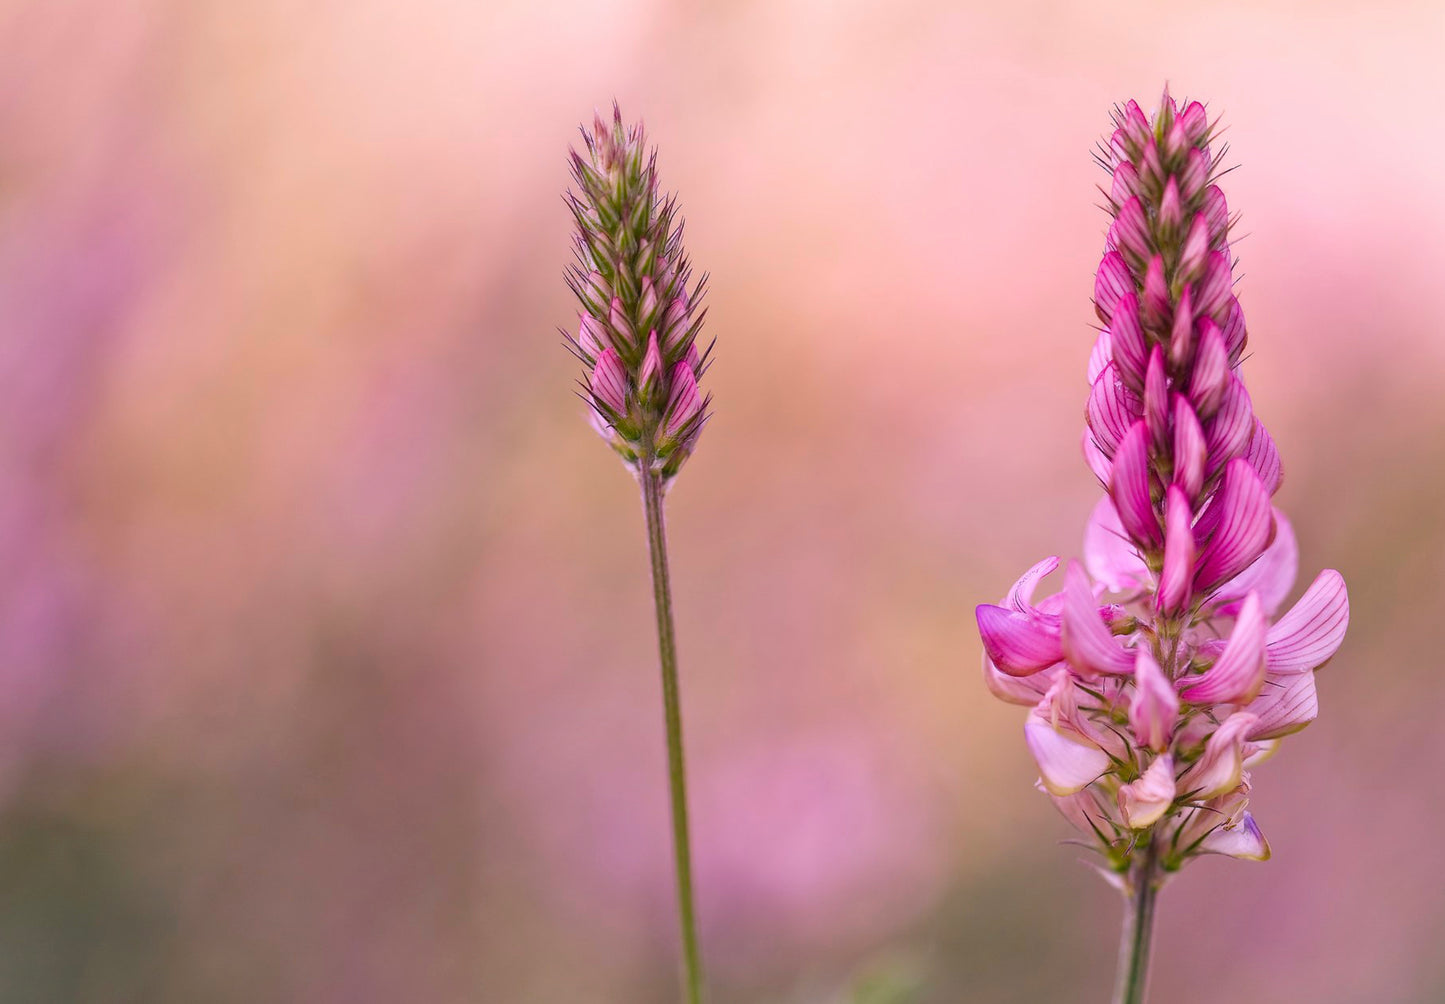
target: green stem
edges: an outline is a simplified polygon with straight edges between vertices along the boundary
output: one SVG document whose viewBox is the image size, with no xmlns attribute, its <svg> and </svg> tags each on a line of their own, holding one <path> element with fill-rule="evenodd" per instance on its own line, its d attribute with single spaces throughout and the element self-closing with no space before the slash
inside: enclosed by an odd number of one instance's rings
<svg viewBox="0 0 1445 1004">
<path fill-rule="evenodd" d="M 702 971 L 696 929 L 679 688 L 663 507 L 663 479 L 645 459 L 640 477 L 647 527 L 657 621 L 665 716 L 680 930 L 684 955 L 686 995 L 687 1004 L 699 1004 L 702 999 Z"/>
<path fill-rule="evenodd" d="M 1121 938 L 1114 1004 L 1143 1004 L 1146 996 L 1159 875 L 1157 850 L 1151 832 L 1142 858 L 1131 871 Z"/>
</svg>

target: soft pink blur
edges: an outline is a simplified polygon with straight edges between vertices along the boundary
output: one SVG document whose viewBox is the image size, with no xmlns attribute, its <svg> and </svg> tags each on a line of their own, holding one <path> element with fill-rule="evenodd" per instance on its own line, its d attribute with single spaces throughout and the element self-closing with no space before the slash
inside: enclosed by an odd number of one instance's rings
<svg viewBox="0 0 1445 1004">
<path fill-rule="evenodd" d="M 712 274 L 715 418 L 670 499 L 704 942 L 718 1002 L 833 1002 L 858 980 L 919 986 L 918 1001 L 1102 999 L 1112 971 L 1118 897 L 1057 844 L 1068 828 L 1032 784 L 1018 713 L 985 693 L 971 611 L 1043 554 L 1076 555 L 1095 488 L 1079 454 L 1092 280 L 1104 229 L 1089 152 L 1117 99 L 1153 100 L 1164 81 L 1224 116 L 1238 169 L 1225 182 L 1241 223 L 1251 396 L 1280 444 L 1304 572 L 1338 566 L 1350 582 L 1354 621 L 1345 648 L 1320 677 L 1322 718 L 1257 773 L 1254 806 L 1276 854 L 1267 865 L 1207 861 L 1166 892 L 1154 985 L 1159 1001 L 1253 1000 L 1416 1001 L 1445 997 L 1440 855 L 1438 585 L 1445 573 L 1445 136 L 1432 122 L 1445 95 L 1441 4 L 1070 5 L 533 3 L 31 2 L 0 7 L 0 871 L 0 998 L 110 1002 L 659 1002 L 675 999 L 662 717 L 636 488 L 585 424 L 555 325 L 570 325 L 564 154 L 579 121 L 613 99 L 648 122 L 666 185 L 680 192 L 694 261 Z"/>
</svg>

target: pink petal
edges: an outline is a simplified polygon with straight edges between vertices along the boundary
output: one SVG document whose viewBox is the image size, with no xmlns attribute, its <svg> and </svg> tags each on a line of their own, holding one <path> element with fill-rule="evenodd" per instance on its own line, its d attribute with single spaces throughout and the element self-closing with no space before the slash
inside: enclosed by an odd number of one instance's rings
<svg viewBox="0 0 1445 1004">
<path fill-rule="evenodd" d="M 1294 584 L 1298 566 L 1298 544 L 1291 523 L 1282 511 L 1276 508 L 1272 510 L 1276 528 L 1274 540 L 1259 558 L 1242 572 L 1219 587 L 1214 597 L 1220 614 L 1232 614 L 1237 603 L 1242 601 L 1250 592 L 1257 592 L 1267 616 L 1274 615 Z"/>
<path fill-rule="evenodd" d="M 1180 192 L 1185 200 L 1193 200 L 1203 187 L 1208 175 L 1208 166 L 1207 159 L 1201 150 L 1194 148 L 1189 151 L 1184 169 L 1180 174 Z"/>
<path fill-rule="evenodd" d="M 1217 318 L 1226 307 L 1230 298 L 1233 279 L 1229 256 L 1224 252 L 1212 252 L 1205 267 L 1204 275 L 1195 286 L 1195 308 L 1200 314 L 1213 316 Z"/>
<path fill-rule="evenodd" d="M 1140 264 L 1147 260 L 1151 250 L 1151 237 L 1148 223 L 1142 202 L 1136 195 L 1126 200 L 1115 217 L 1114 232 L 1119 249 L 1128 257 Z"/>
<path fill-rule="evenodd" d="M 1205 262 L 1210 244 L 1210 226 L 1204 213 L 1196 213 L 1181 249 L 1177 272 L 1187 281 L 1192 281 L 1197 278 Z"/>
<path fill-rule="evenodd" d="M 1085 565 L 1090 576 L 1112 593 L 1130 592 L 1146 587 L 1151 579 L 1147 566 L 1125 533 L 1111 499 L 1106 496 L 1097 503 L 1086 527 L 1083 545 Z"/>
<path fill-rule="evenodd" d="M 1110 477 L 1110 492 L 1122 525 L 1132 539 L 1146 546 L 1156 546 L 1163 541 L 1157 518 L 1154 512 L 1150 491 L 1151 473 L 1148 460 L 1149 433 L 1145 422 L 1141 420 L 1136 422 L 1122 440 L 1116 453 Z"/>
<path fill-rule="evenodd" d="M 1120 787 L 1117 798 L 1121 815 L 1126 825 L 1134 829 L 1145 829 L 1159 820 L 1170 807 L 1176 795 L 1173 758 L 1166 754 L 1156 758 L 1147 770 L 1135 781 Z"/>
<path fill-rule="evenodd" d="M 1157 209 L 1157 225 L 1168 233 L 1176 233 L 1183 223 L 1183 209 L 1180 190 L 1176 177 L 1171 174 L 1167 181 Z"/>
<path fill-rule="evenodd" d="M 1301 599 L 1269 630 L 1267 640 L 1267 658 L 1270 671 L 1279 674 L 1306 673 L 1323 665 L 1335 654 L 1343 641 L 1349 621 L 1349 601 L 1345 582 L 1338 570 L 1323 570 Z"/>
<path fill-rule="evenodd" d="M 1141 319 L 1149 326 L 1158 327 L 1167 323 L 1171 315 L 1171 310 L 1168 286 L 1165 278 L 1163 260 L 1161 256 L 1155 255 L 1148 264 L 1143 287 L 1143 296 L 1141 302 Z"/>
<path fill-rule="evenodd" d="M 667 435 L 677 436 L 701 409 L 703 403 L 699 394 L 692 369 L 684 359 L 673 366 L 671 376 L 672 389 L 664 420 L 664 428 Z"/>
<path fill-rule="evenodd" d="M 1242 381 L 1235 375 L 1231 374 L 1227 381 L 1218 410 L 1209 424 L 1206 433 L 1206 446 L 1209 457 L 1207 471 L 1211 473 L 1246 452 L 1254 429 L 1254 419 L 1250 397 Z"/>
<path fill-rule="evenodd" d="M 1275 739 L 1300 731 L 1318 716 L 1318 701 L 1314 675 L 1311 671 L 1281 677 L 1270 676 L 1256 699 L 1248 705 L 1248 711 L 1258 719 L 1245 737 L 1252 742 Z"/>
<path fill-rule="evenodd" d="M 1031 707 L 1038 703 L 1047 689 L 1049 682 L 1047 674 L 1037 673 L 1028 676 L 1018 677 L 1001 672 L 985 652 L 982 659 L 983 673 L 987 688 L 996 697 L 1008 703 Z"/>
<path fill-rule="evenodd" d="M 1160 574 L 1157 600 L 1159 609 L 1167 614 L 1177 613 L 1185 609 L 1190 600 L 1196 554 L 1192 523 L 1192 511 L 1184 492 L 1175 484 L 1167 488 L 1166 503 L 1164 559 Z"/>
<path fill-rule="evenodd" d="M 1209 224 L 1211 244 L 1216 247 L 1222 246 L 1227 236 L 1228 224 L 1228 211 L 1226 198 L 1219 186 L 1211 185 L 1205 191 L 1203 203 L 1203 212 Z"/>
<path fill-rule="evenodd" d="M 1139 189 L 1139 177 L 1138 172 L 1134 165 L 1126 159 L 1121 161 L 1114 169 L 1111 181 L 1111 197 L 1115 204 L 1122 205 L 1129 197 L 1138 193 Z"/>
<path fill-rule="evenodd" d="M 1194 799 L 1207 800 L 1227 793 L 1239 786 L 1243 774 L 1244 744 L 1246 736 L 1256 723 L 1255 715 L 1245 712 L 1236 712 L 1224 721 L 1209 738 L 1200 757 L 1181 778 L 1180 787 Z"/>
<path fill-rule="evenodd" d="M 981 604 L 976 609 L 976 618 L 982 642 L 988 656 L 1000 670 L 1014 676 L 1025 676 L 1039 671 L 1060 661 L 1063 655 L 1058 628 L 1042 621 L 1038 616 L 1019 612 L 988 604 Z"/>
<path fill-rule="evenodd" d="M 1190 144 L 1197 144 L 1203 139 L 1208 127 L 1207 115 L 1203 105 L 1197 101 L 1192 101 L 1180 114 L 1178 120 Z"/>
<path fill-rule="evenodd" d="M 1071 666 L 1083 674 L 1131 674 L 1134 669 L 1134 654 L 1123 647 L 1110 631 L 1102 618 L 1084 569 L 1078 562 L 1070 562 L 1065 581 L 1064 604 L 1061 614 L 1063 651 Z"/>
<path fill-rule="evenodd" d="M 1251 594 L 1245 600 L 1223 652 L 1212 666 L 1202 675 L 1185 677 L 1179 681 L 1181 699 L 1191 704 L 1246 703 L 1258 694 L 1265 680 L 1265 641 L 1267 622 L 1257 595 Z"/>
<path fill-rule="evenodd" d="M 1097 337 L 1089 358 L 1087 372 L 1088 382 L 1092 385 L 1106 366 L 1112 361 L 1112 349 L 1111 336 L 1108 329 L 1102 329 Z"/>
<path fill-rule="evenodd" d="M 1108 323 L 1121 296 L 1134 291 L 1134 280 L 1122 255 L 1116 251 L 1111 251 L 1104 256 L 1097 270 L 1094 296 L 1097 313 L 1104 322 Z"/>
<path fill-rule="evenodd" d="M 1199 324 L 1200 340 L 1189 385 L 1188 394 L 1200 417 L 1207 420 L 1213 417 L 1227 388 L 1230 375 L 1230 364 L 1229 355 L 1222 331 L 1211 318 L 1201 318 Z"/>
<path fill-rule="evenodd" d="M 1199 845 L 1198 853 L 1216 853 L 1244 860 L 1267 861 L 1271 855 L 1271 850 L 1267 841 L 1250 813 L 1246 811 L 1238 823 L 1222 825 L 1210 832 Z"/>
<path fill-rule="evenodd" d="M 1086 418 L 1101 452 L 1107 457 L 1113 457 L 1123 436 L 1140 416 L 1140 401 L 1124 387 L 1118 376 L 1117 367 L 1111 362 L 1102 371 L 1094 382 L 1086 406 Z"/>
<path fill-rule="evenodd" d="M 639 372 L 638 379 L 639 388 L 642 393 L 648 395 L 655 391 L 664 366 L 658 341 L 657 333 L 654 329 L 649 334 L 647 346 Z"/>
<path fill-rule="evenodd" d="M 617 351 L 609 346 L 599 356 L 590 378 L 589 386 L 597 402 L 609 409 L 617 416 L 625 416 L 628 411 L 627 403 L 628 383 L 626 370 Z"/>
<path fill-rule="evenodd" d="M 1173 481 L 1183 489 L 1190 502 L 1197 500 L 1203 486 L 1206 455 L 1206 445 L 1203 430 L 1194 409 L 1183 395 L 1175 393 L 1173 397 L 1174 403 L 1174 466 Z"/>
<path fill-rule="evenodd" d="M 1224 321 L 1221 325 L 1222 332 L 1231 363 L 1237 363 L 1247 342 L 1247 334 L 1243 312 L 1236 298 L 1231 298 Z"/>
<path fill-rule="evenodd" d="M 1148 351 L 1146 338 L 1139 316 L 1139 302 L 1136 294 L 1131 290 L 1119 298 L 1111 320 L 1109 330 L 1111 339 L 1112 357 L 1119 369 L 1119 375 L 1126 385 L 1137 394 L 1143 390 Z"/>
<path fill-rule="evenodd" d="M 1255 427 L 1245 457 L 1255 470 L 1268 493 L 1272 496 L 1277 492 L 1282 483 L 1283 475 L 1282 464 L 1275 442 L 1256 416 Z"/>
<path fill-rule="evenodd" d="M 1222 485 L 1210 503 L 1212 531 L 1201 552 L 1195 580 L 1196 589 L 1203 594 L 1242 572 L 1262 554 L 1271 542 L 1274 532 L 1273 512 L 1269 497 L 1252 468 L 1243 459 L 1235 459 L 1226 467 Z"/>
<path fill-rule="evenodd" d="M 1107 486 L 1112 468 L 1112 464 L 1110 458 L 1104 455 L 1098 446 L 1091 430 L 1086 427 L 1083 432 L 1082 445 L 1084 457 L 1087 465 L 1102 485 Z"/>
<path fill-rule="evenodd" d="M 1190 288 L 1186 287 L 1181 294 L 1174 315 L 1174 320 L 1169 340 L 1170 359 L 1176 368 L 1183 368 L 1190 362 L 1194 351 L 1195 314 L 1192 304 L 1192 294 Z"/>
<path fill-rule="evenodd" d="M 1069 711 L 1055 706 L 1065 700 L 1059 690 L 1059 683 L 1071 688 L 1066 674 L 1062 674 L 1042 700 L 1031 711 L 1025 723 L 1025 740 L 1039 768 L 1042 781 L 1049 792 L 1057 796 L 1072 794 L 1088 785 L 1108 769 L 1110 761 L 1106 753 L 1068 724 Z"/>
<path fill-rule="evenodd" d="M 1038 582 L 1058 568 L 1058 556 L 1048 556 L 1029 568 L 1013 585 L 1004 600 L 1004 605 L 1021 613 L 1028 613 L 1033 610 L 1033 598 Z"/>
<path fill-rule="evenodd" d="M 1155 448 L 1161 451 L 1169 444 L 1168 383 L 1162 348 L 1156 345 L 1151 354 L 1146 374 L 1143 402 L 1144 415 Z"/>
<path fill-rule="evenodd" d="M 1136 648 L 1135 687 L 1128 712 L 1131 729 L 1140 744 L 1159 753 L 1168 748 L 1179 717 L 1180 704 L 1178 694 L 1160 668 L 1146 644 L 1141 644 Z"/>
</svg>

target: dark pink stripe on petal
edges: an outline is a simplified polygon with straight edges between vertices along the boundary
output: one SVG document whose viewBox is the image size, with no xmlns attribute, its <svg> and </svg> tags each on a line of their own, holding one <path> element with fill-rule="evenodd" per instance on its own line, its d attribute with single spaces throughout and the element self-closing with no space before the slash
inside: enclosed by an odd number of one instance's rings
<svg viewBox="0 0 1445 1004">
<path fill-rule="evenodd" d="M 1117 367 L 1111 362 L 1094 382 L 1086 407 L 1086 418 L 1101 452 L 1107 457 L 1113 457 L 1123 437 L 1140 415 L 1141 407 L 1137 398 L 1124 387 L 1118 376 Z"/>
<path fill-rule="evenodd" d="M 1110 479 L 1110 493 L 1124 529 L 1138 543 L 1145 546 L 1156 546 L 1162 542 L 1162 536 L 1151 498 L 1148 456 L 1149 431 L 1145 422 L 1139 419 L 1124 437 L 1116 453 Z"/>
</svg>

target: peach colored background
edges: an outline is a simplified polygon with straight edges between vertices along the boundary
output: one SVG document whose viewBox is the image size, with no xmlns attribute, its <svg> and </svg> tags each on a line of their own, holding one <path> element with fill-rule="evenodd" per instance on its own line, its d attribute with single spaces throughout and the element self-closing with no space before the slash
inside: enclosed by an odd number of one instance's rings
<svg viewBox="0 0 1445 1004">
<path fill-rule="evenodd" d="M 640 513 L 631 483 L 586 427 L 555 326 L 569 323 L 564 154 L 578 121 L 616 96 L 660 144 L 663 181 L 682 196 L 695 262 L 712 273 L 715 416 L 670 508 L 704 932 L 716 1003 L 816 1004 L 871 983 L 879 1001 L 1102 1001 L 1111 980 L 1118 898 L 1059 845 L 1067 827 L 1032 785 L 1019 709 L 995 703 L 982 688 L 971 612 L 1042 554 L 1074 554 L 1096 489 L 1078 454 L 1093 270 L 1103 241 L 1089 152 L 1115 100 L 1153 101 L 1164 79 L 1223 114 L 1239 169 L 1225 183 L 1241 225 L 1252 397 L 1280 444 L 1306 581 L 1324 564 L 1344 570 L 1354 599 L 1351 638 L 1321 678 L 1322 719 L 1257 772 L 1255 809 L 1277 855 L 1266 865 L 1202 861 L 1169 888 L 1161 910 L 1156 1001 L 1417 1002 L 1445 997 L 1439 637 L 1445 558 L 1445 132 L 1445 8 L 1436 3 L 668 3 L 100 0 L 0 4 L 0 999 L 90 1002 L 663 1002 L 675 999 L 662 737 Z"/>
</svg>

